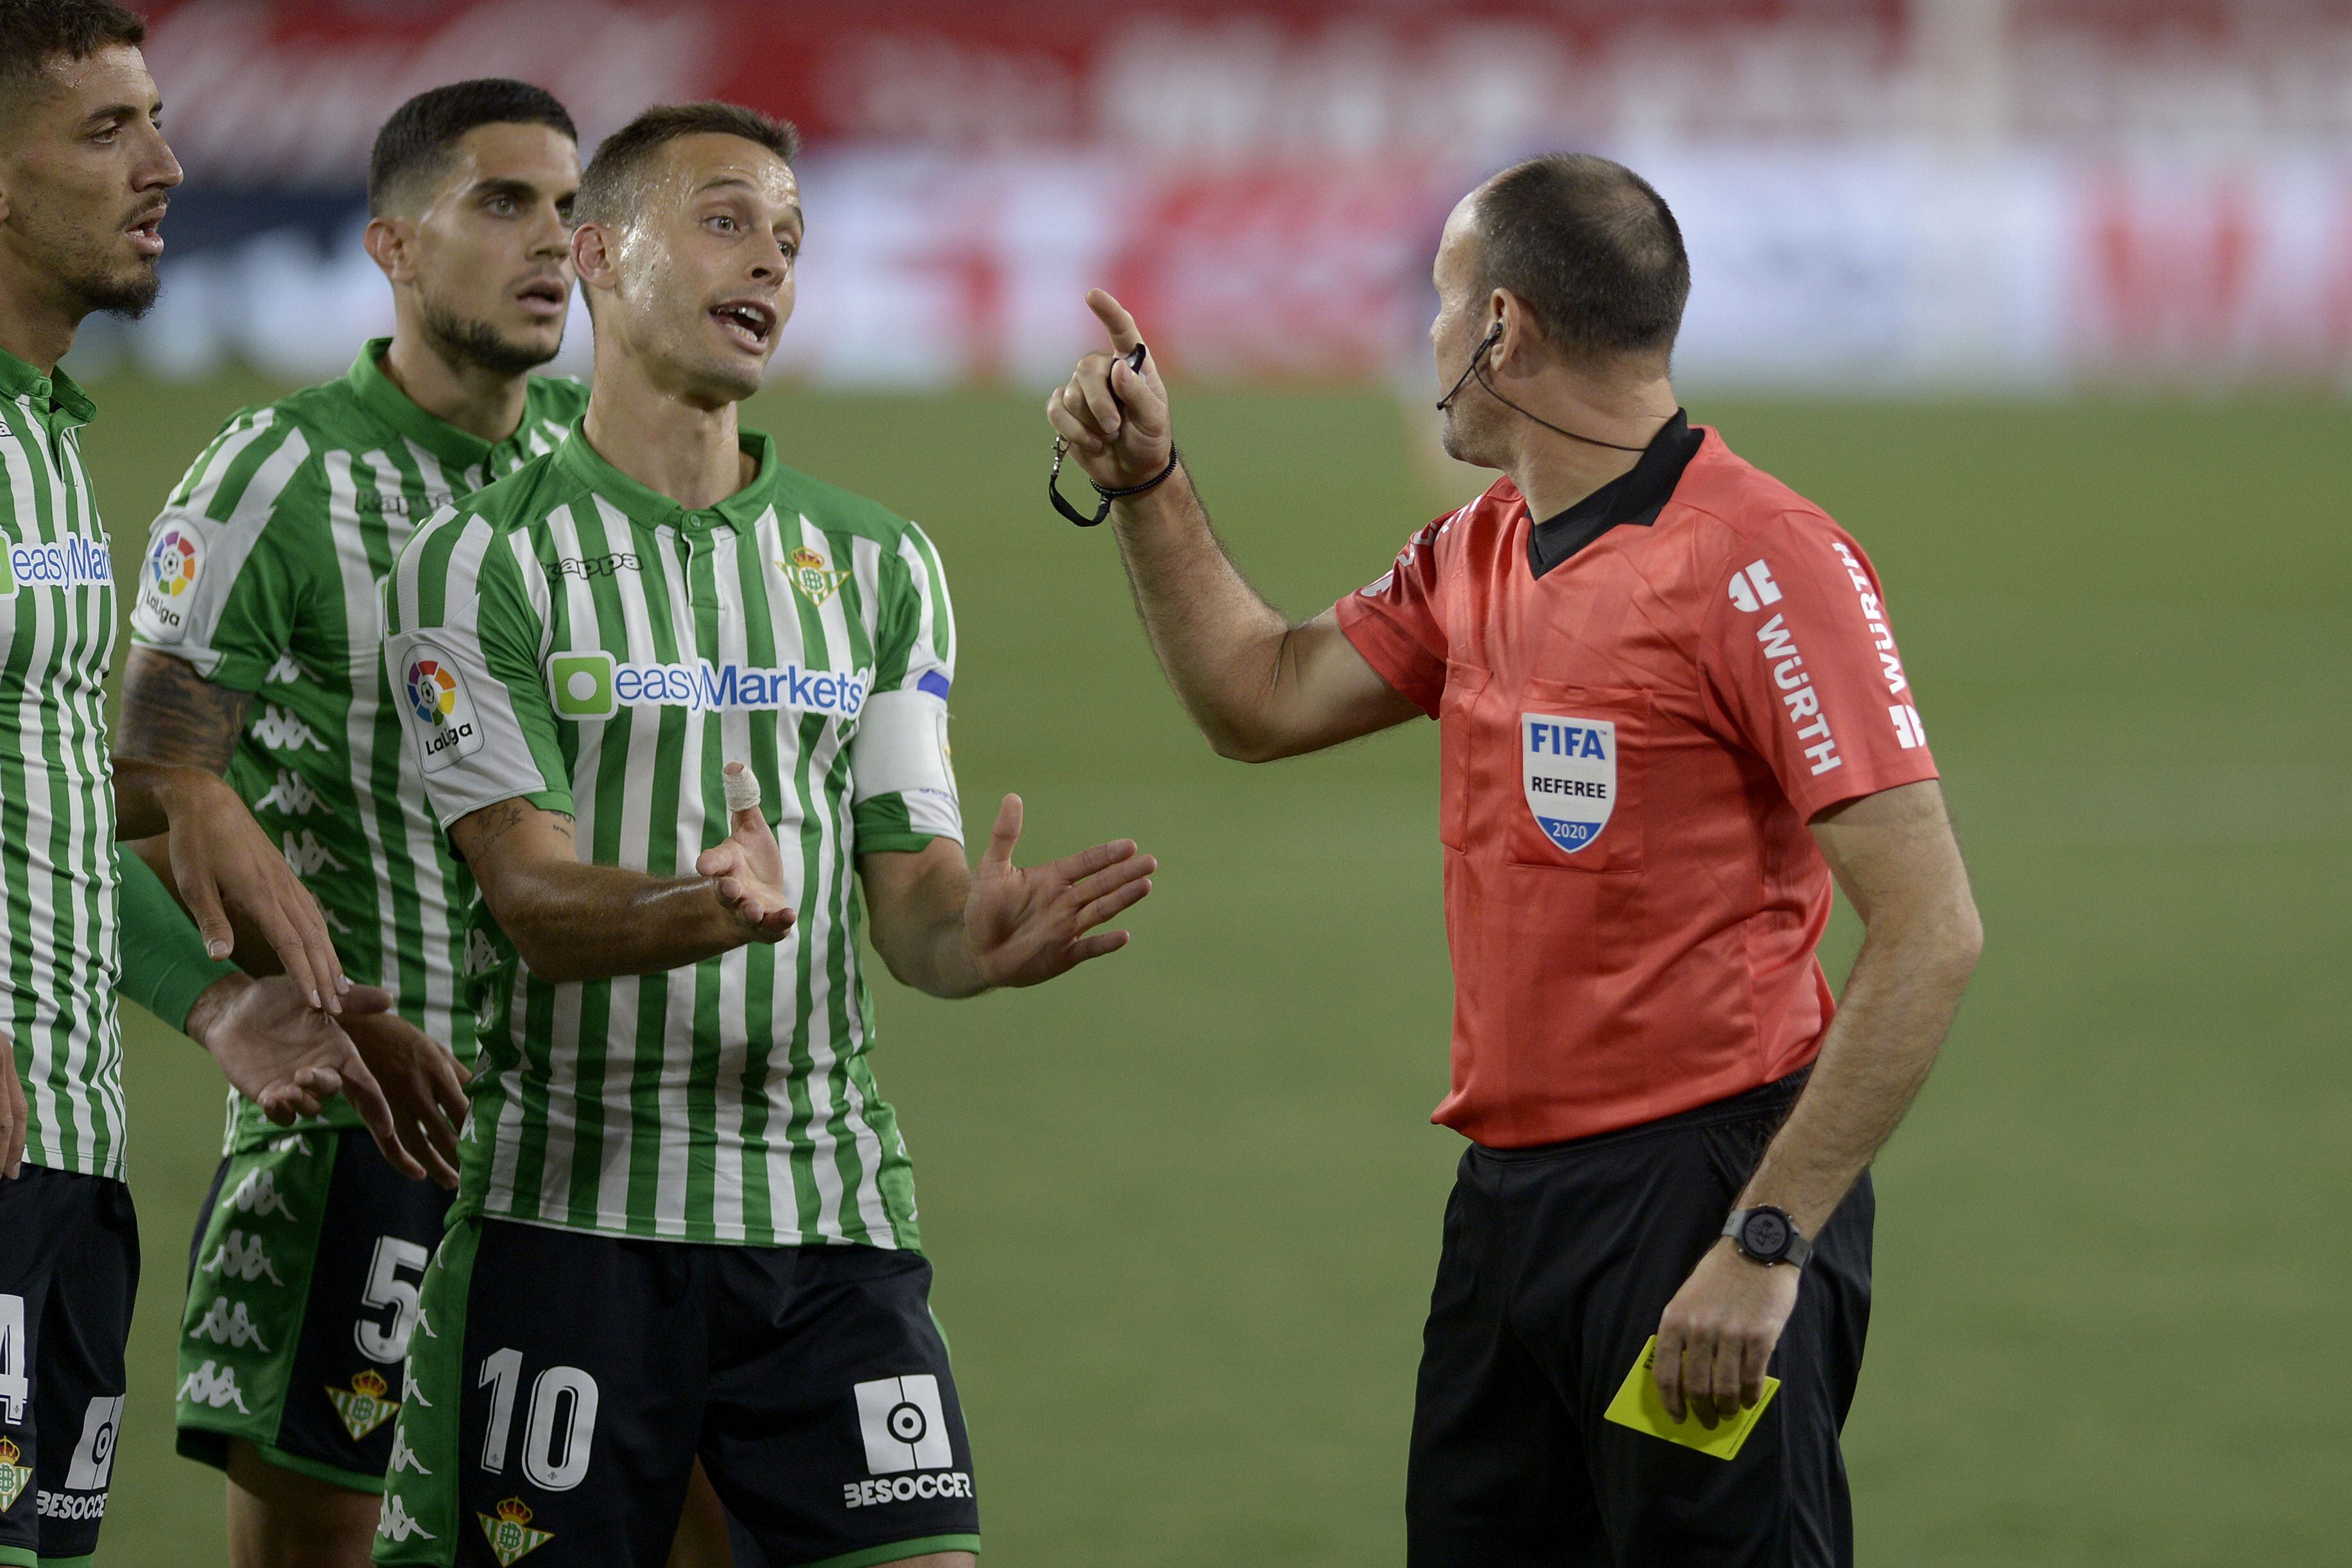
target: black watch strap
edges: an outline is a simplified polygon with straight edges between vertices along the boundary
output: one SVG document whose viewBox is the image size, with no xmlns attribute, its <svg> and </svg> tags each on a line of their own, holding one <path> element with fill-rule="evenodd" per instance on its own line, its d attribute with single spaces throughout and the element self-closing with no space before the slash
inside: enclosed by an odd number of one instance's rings
<svg viewBox="0 0 2352 1568">
<path fill-rule="evenodd" d="M 1765 1266 L 1781 1263 L 1801 1268 L 1811 1255 L 1813 1243 L 1803 1235 L 1787 1211 L 1771 1205 L 1733 1210 L 1720 1234 L 1731 1239 L 1742 1256 Z"/>
</svg>

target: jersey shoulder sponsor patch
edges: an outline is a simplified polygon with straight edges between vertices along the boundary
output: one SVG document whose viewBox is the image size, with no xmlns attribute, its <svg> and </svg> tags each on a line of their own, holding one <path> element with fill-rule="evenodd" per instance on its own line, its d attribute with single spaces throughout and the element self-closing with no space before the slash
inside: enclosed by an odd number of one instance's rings
<svg viewBox="0 0 2352 1568">
<path fill-rule="evenodd" d="M 465 679 L 452 656 L 432 644 L 422 641 L 412 643 L 403 675 L 403 695 L 420 724 L 421 767 L 427 772 L 438 771 L 479 750 L 485 741 Z"/>
</svg>

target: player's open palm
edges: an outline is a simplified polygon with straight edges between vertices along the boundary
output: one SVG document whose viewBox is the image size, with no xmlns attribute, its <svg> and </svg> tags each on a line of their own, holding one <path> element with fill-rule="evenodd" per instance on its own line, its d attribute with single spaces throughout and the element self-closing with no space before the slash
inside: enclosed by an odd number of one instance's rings
<svg viewBox="0 0 2352 1568">
<path fill-rule="evenodd" d="M 761 808 L 759 785 L 743 763 L 731 761 L 723 768 L 730 817 L 730 836 L 700 855 L 696 862 L 697 873 L 714 881 L 720 899 L 746 928 L 749 939 L 768 943 L 780 942 L 790 930 L 795 917 L 785 896 L 782 852 Z"/>
<path fill-rule="evenodd" d="M 1023 827 L 1023 803 L 1017 795 L 1007 795 L 1002 804 L 989 846 L 977 865 L 965 912 L 966 929 L 981 975 L 992 987 L 1026 987 L 1050 979 L 1089 959 L 1118 950 L 1129 940 L 1126 930 L 1094 931 L 1148 896 L 1158 863 L 1129 839 L 1098 845 L 1041 866 L 1021 869 L 1012 858 Z"/>
<path fill-rule="evenodd" d="M 457 1185 L 457 1140 L 469 1107 L 464 1086 L 471 1075 L 446 1047 L 394 1011 L 358 1016 L 348 1011 L 340 1021 L 382 1089 L 391 1111 L 394 1134 L 435 1184 L 452 1190 Z"/>
</svg>

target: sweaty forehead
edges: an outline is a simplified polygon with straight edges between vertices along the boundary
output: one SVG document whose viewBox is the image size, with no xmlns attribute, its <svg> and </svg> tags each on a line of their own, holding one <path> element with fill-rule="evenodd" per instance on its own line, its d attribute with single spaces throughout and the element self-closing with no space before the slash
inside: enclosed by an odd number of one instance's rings
<svg viewBox="0 0 2352 1568">
<path fill-rule="evenodd" d="M 797 182 L 792 168 L 780 157 L 757 143 L 737 136 L 720 133 L 702 133 L 677 138 L 665 146 L 660 182 L 688 198 L 716 187 L 748 192 L 764 204 L 779 209 L 797 204 Z"/>
<path fill-rule="evenodd" d="M 29 109 L 37 104 L 77 118 L 122 105 L 143 112 L 154 106 L 158 91 L 138 47 L 114 44 L 81 57 L 58 56 L 45 61 L 37 72 L 21 79 Z"/>
</svg>

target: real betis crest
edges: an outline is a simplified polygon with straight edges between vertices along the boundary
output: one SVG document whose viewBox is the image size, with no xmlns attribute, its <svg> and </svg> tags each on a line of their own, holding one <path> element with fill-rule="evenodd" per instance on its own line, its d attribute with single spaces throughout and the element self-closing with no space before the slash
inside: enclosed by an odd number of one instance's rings
<svg viewBox="0 0 2352 1568">
<path fill-rule="evenodd" d="M 10 1510 L 33 1479 L 33 1468 L 17 1463 L 22 1456 L 22 1449 L 9 1438 L 0 1437 L 0 1513 Z"/>
<path fill-rule="evenodd" d="M 815 606 L 822 606 L 833 595 L 850 574 L 847 570 L 833 569 L 824 556 L 805 545 L 794 547 L 778 565 L 797 590 Z"/>
<path fill-rule="evenodd" d="M 400 1401 L 385 1398 L 389 1385 L 382 1375 L 371 1369 L 362 1371 L 352 1378 L 349 1390 L 329 1386 L 325 1391 L 353 1441 L 360 1441 L 398 1412 Z"/>
<path fill-rule="evenodd" d="M 532 1511 L 517 1497 L 498 1503 L 495 1516 L 478 1513 L 491 1551 L 502 1568 L 508 1567 L 552 1538 L 552 1532 L 529 1528 Z"/>
</svg>

